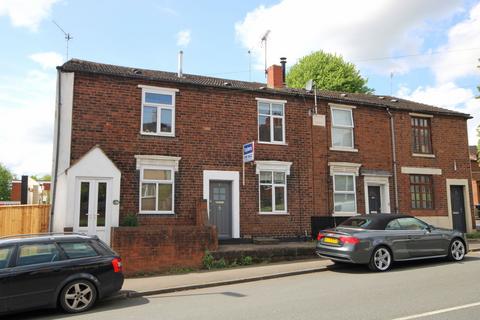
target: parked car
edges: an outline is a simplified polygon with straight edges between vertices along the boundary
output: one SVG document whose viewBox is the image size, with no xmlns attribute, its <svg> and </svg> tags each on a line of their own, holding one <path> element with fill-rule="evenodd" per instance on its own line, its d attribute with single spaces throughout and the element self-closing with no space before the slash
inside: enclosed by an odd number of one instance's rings
<svg viewBox="0 0 480 320">
<path fill-rule="evenodd" d="M 367 264 L 372 271 L 387 271 L 394 261 L 398 261 L 445 257 L 453 261 L 461 261 L 469 250 L 465 234 L 459 231 L 434 227 L 412 216 L 397 214 L 375 214 L 373 215 L 351 217 L 335 228 L 320 231 L 317 238 L 316 252 L 319 256 L 330 259 L 337 263 L 344 263 Z"/>
<path fill-rule="evenodd" d="M 78 234 L 45 234 L 39 235 L 6 237 L 0 238 L 0 314 L 41 308 L 60 307 L 67 313 L 76 313 L 85 311 L 91 308 L 96 301 L 120 290 L 124 281 L 121 258 L 96 236 L 89 236 Z"/>
</svg>

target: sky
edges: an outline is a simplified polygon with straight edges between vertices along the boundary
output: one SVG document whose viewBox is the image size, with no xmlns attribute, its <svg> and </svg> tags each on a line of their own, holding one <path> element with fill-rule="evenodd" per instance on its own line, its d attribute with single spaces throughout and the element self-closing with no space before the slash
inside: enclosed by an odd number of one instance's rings
<svg viewBox="0 0 480 320">
<path fill-rule="evenodd" d="M 264 82 L 264 48 L 260 39 L 268 29 L 267 64 L 279 63 L 279 57 L 287 56 L 287 68 L 304 56 L 318 50 L 339 54 L 356 65 L 376 94 L 397 96 L 471 114 L 474 118 L 468 121 L 469 144 L 477 144 L 476 128 L 480 123 L 480 99 L 475 98 L 479 93 L 476 88 L 480 83 L 480 1 L 462 0 L 371 0 L 367 1 L 349 0 L 300 0 L 232 1 L 210 0 L 201 1 L 161 0 L 0 0 L 0 112 L 0 161 L 16 174 L 49 174 L 51 170 L 55 98 L 56 67 L 66 61 L 66 43 L 64 34 L 53 22 L 71 35 L 68 57 L 119 65 L 176 72 L 178 50 L 184 50 L 184 72 L 240 80 Z"/>
</svg>

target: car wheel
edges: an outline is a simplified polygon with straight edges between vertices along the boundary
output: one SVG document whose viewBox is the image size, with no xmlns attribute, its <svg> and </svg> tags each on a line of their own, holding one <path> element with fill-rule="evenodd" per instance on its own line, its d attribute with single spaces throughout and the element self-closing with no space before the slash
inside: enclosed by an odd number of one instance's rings
<svg viewBox="0 0 480 320">
<path fill-rule="evenodd" d="M 452 261 L 460 261 L 464 259 L 466 251 L 464 243 L 459 239 L 455 239 L 450 243 L 448 259 Z"/>
<path fill-rule="evenodd" d="M 371 270 L 373 271 L 380 272 L 387 271 L 390 267 L 392 263 L 392 256 L 388 248 L 382 246 L 380 247 L 379 247 L 374 250 L 369 263 L 368 265 Z"/>
<path fill-rule="evenodd" d="M 94 285 L 90 281 L 86 280 L 76 280 L 66 285 L 61 291 L 59 299 L 60 305 L 65 312 L 70 313 L 76 313 L 83 312 L 90 309 L 96 301 L 97 297 L 97 291 Z"/>
</svg>

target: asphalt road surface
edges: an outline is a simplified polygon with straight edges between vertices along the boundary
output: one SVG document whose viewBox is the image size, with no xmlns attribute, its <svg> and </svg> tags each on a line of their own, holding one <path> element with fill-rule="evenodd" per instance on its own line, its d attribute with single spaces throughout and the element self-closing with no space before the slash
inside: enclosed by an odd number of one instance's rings
<svg viewBox="0 0 480 320">
<path fill-rule="evenodd" d="M 424 262 L 412 262 L 395 265 L 391 271 L 384 273 L 373 273 L 363 266 L 330 266 L 328 271 L 298 276 L 204 289 L 138 298 L 109 300 L 99 303 L 93 310 L 85 314 L 70 316 L 53 311 L 40 311 L 14 315 L 9 317 L 16 320 L 31 319 L 89 319 L 117 320 L 124 319 L 184 319 L 189 320 L 206 319 L 210 320 L 243 319 L 347 319 L 351 320 L 364 319 L 372 320 L 377 319 L 403 320 L 412 319 L 432 320 L 445 319 L 480 319 L 480 253 L 470 253 L 462 263 L 452 263 L 439 260 Z"/>
</svg>

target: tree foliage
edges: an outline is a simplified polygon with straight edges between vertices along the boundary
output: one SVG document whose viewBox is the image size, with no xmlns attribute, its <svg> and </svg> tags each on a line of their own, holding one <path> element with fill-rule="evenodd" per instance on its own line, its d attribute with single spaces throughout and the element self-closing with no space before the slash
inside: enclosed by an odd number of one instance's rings
<svg viewBox="0 0 480 320">
<path fill-rule="evenodd" d="M 317 51 L 300 59 L 298 62 L 291 67 L 286 77 L 287 86 L 294 88 L 304 88 L 309 79 L 313 79 L 317 88 L 321 89 L 346 92 L 369 93 L 374 91 L 366 85 L 368 80 L 360 75 L 359 71 L 354 64 L 344 60 L 342 56 L 323 52 L 324 51 Z"/>
<path fill-rule="evenodd" d="M 11 196 L 11 185 L 13 177 L 12 173 L 9 171 L 7 167 L 0 163 L 0 201 L 9 201 Z"/>
</svg>

